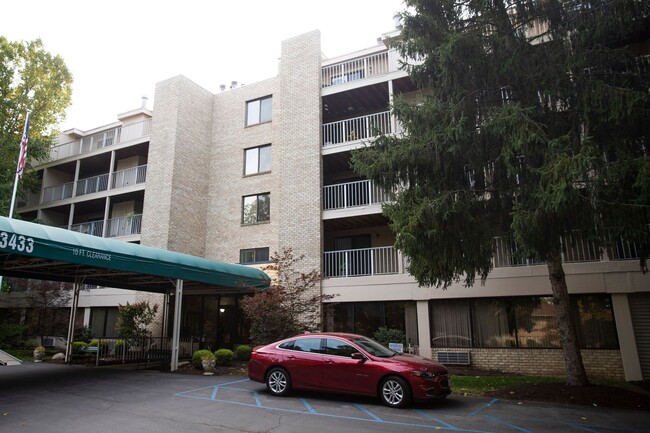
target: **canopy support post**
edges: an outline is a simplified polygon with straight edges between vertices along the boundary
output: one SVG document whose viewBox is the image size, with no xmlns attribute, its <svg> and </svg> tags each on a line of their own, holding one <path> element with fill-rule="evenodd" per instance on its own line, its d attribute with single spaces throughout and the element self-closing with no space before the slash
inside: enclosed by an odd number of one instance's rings
<svg viewBox="0 0 650 433">
<path fill-rule="evenodd" d="M 76 314 L 78 306 L 79 299 L 79 295 L 82 279 L 80 278 L 76 278 L 74 283 L 73 290 L 73 295 L 70 316 L 69 326 L 67 336 L 65 356 L 64 362 L 69 363 L 71 358 L 72 350 L 72 345 L 74 337 L 74 329 L 76 318 Z"/>
<path fill-rule="evenodd" d="M 172 349 L 170 366 L 170 370 L 174 371 L 178 368 L 180 325 L 182 301 L 183 283 L 183 279 L 178 279 L 176 282 L 174 315 L 173 322 L 172 345 Z"/>
</svg>

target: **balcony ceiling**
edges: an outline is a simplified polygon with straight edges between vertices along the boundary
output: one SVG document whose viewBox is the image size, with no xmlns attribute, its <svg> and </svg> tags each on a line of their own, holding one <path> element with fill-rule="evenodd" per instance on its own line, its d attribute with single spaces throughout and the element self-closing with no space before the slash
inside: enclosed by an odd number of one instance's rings
<svg viewBox="0 0 650 433">
<path fill-rule="evenodd" d="M 326 220 L 324 222 L 324 230 L 326 234 L 328 233 L 347 230 L 364 229 L 368 229 L 373 227 L 382 226 L 380 227 L 386 226 L 388 222 L 386 218 L 383 214 L 370 214 L 359 216 Z"/>
</svg>

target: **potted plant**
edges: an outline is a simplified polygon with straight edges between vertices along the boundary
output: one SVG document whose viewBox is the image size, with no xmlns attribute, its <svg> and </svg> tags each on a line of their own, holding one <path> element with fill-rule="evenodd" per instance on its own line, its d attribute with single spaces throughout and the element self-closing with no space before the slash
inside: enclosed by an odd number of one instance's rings
<svg viewBox="0 0 650 433">
<path fill-rule="evenodd" d="M 215 358 L 215 354 L 211 352 L 207 352 L 201 356 L 201 363 L 204 371 L 204 375 L 214 375 L 216 356 Z"/>
<path fill-rule="evenodd" d="M 42 360 L 45 354 L 45 348 L 41 345 L 40 345 L 35 348 L 33 353 L 34 361 L 35 362 L 42 362 Z"/>
</svg>

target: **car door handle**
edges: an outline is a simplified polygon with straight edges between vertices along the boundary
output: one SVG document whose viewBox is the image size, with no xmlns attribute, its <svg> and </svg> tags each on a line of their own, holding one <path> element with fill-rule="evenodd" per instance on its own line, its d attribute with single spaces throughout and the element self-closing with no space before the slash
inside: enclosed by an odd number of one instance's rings
<svg viewBox="0 0 650 433">
<path fill-rule="evenodd" d="M 290 359 L 294 359 L 297 358 L 293 355 L 288 355 L 287 358 Z"/>
</svg>

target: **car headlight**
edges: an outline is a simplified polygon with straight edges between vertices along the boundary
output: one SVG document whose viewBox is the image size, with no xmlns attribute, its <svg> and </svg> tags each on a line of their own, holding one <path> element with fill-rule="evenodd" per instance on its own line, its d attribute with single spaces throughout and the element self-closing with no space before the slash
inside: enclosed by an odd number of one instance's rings
<svg viewBox="0 0 650 433">
<path fill-rule="evenodd" d="M 411 375 L 412 374 L 417 377 L 422 378 L 433 378 L 437 376 L 437 373 L 433 372 L 423 371 L 411 371 Z"/>
</svg>

